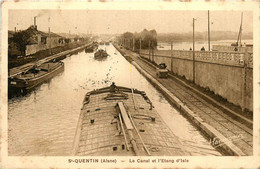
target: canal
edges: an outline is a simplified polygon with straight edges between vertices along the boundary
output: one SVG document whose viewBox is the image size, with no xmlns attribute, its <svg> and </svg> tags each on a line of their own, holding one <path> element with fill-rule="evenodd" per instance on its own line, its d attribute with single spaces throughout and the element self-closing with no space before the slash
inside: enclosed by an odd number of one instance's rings
<svg viewBox="0 0 260 169">
<path fill-rule="evenodd" d="M 94 59 L 94 54 L 82 52 L 73 55 L 63 60 L 65 64 L 65 70 L 60 74 L 48 82 L 41 85 L 34 91 L 26 95 L 13 98 L 8 100 L 8 149 L 9 155 L 35 155 L 62 156 L 71 155 L 72 148 L 78 119 L 84 96 L 87 92 L 93 89 L 108 86 L 113 82 L 120 86 L 125 86 L 145 91 L 160 115 L 173 132 L 193 151 L 192 155 L 222 155 L 210 145 L 210 141 L 203 136 L 193 125 L 168 103 L 166 99 L 128 62 L 120 54 L 111 44 L 107 46 L 100 46 L 100 48 L 106 49 L 109 55 L 107 59 L 98 61 Z"/>
</svg>

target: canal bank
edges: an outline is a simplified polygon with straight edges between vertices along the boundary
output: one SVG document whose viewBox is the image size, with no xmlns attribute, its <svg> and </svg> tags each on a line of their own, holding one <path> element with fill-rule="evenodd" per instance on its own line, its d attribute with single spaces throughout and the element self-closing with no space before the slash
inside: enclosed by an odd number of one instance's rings
<svg viewBox="0 0 260 169">
<path fill-rule="evenodd" d="M 63 59 L 72 54 L 74 54 L 82 50 L 88 46 L 90 46 L 90 44 L 82 44 L 79 46 L 74 46 L 74 48 L 63 51 L 56 54 L 45 57 L 39 60 L 34 61 L 24 64 L 20 66 L 15 67 L 9 70 L 9 74 L 8 76 L 10 77 L 14 76 L 19 73 L 27 70 L 31 68 L 32 65 L 39 65 L 46 62 L 53 60 L 58 61 Z"/>
<path fill-rule="evenodd" d="M 156 77 L 155 68 L 140 58 L 138 54 L 132 52 L 119 47 L 115 45 L 116 48 L 122 52 L 119 53 L 125 54 L 127 60 L 130 61 L 132 60 L 132 64 L 156 87 L 161 91 L 170 102 L 174 105 L 197 126 L 201 131 L 207 135 L 213 145 L 222 151 L 230 155 L 237 155 L 241 156 L 246 155 L 253 155 L 253 143 L 252 130 L 244 124 L 234 119 L 229 116 L 219 108 L 211 104 L 194 92 L 188 88 L 184 86 L 179 84 L 171 78 L 165 79 L 160 79 Z"/>
</svg>

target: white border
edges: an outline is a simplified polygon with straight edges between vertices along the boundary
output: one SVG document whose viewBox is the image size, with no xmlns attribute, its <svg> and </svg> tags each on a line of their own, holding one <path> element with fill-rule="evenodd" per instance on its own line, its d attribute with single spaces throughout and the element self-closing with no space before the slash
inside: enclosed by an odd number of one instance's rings
<svg viewBox="0 0 260 169">
<path fill-rule="evenodd" d="M 126 2 L 82 2 L 65 1 L 67 2 L 2 2 L 1 35 L 1 101 L 1 138 L 1 168 L 127 168 L 131 167 L 140 168 L 174 168 L 172 167 L 191 168 L 199 167 L 208 168 L 238 168 L 242 167 L 249 168 L 256 168 L 260 167 L 259 126 L 259 113 L 260 109 L 259 98 L 260 93 L 259 86 L 260 77 L 259 73 L 260 69 L 259 58 L 260 54 L 259 41 L 260 36 L 259 25 L 260 18 L 259 15 L 259 4 L 255 2 L 226 2 L 222 1 L 206 2 L 158 2 L 154 1 L 146 2 L 142 1 Z M 254 139 L 253 143 L 254 147 L 254 155 L 246 157 L 212 157 L 206 156 L 201 157 L 197 156 L 189 157 L 165 157 L 165 158 L 177 160 L 178 159 L 188 159 L 189 163 L 147 163 L 130 163 L 129 160 L 132 159 L 136 160 L 141 157 L 93 157 L 96 159 L 100 159 L 104 158 L 111 159 L 118 159 L 116 164 L 111 163 L 106 164 L 102 163 L 68 163 L 68 159 L 87 159 L 87 157 L 77 157 L 63 156 L 47 157 L 43 156 L 39 157 L 33 156 L 25 156 L 21 157 L 17 156 L 8 156 L 7 153 L 7 104 L 7 61 L 8 9 L 78 9 L 101 10 L 206 10 L 249 10 L 254 12 L 254 64 L 254 127 Z M 157 159 L 162 157 L 150 157 L 150 159 Z M 149 157 L 143 157 L 140 159 L 148 159 Z M 121 162 L 122 159 L 126 162 Z"/>
</svg>

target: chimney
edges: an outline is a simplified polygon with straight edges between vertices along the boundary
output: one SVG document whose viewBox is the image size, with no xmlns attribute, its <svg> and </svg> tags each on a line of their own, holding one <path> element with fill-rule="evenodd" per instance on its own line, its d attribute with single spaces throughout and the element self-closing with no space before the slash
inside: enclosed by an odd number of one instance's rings
<svg viewBox="0 0 260 169">
<path fill-rule="evenodd" d="M 37 31 L 36 19 L 36 15 L 34 18 L 34 27 Z"/>
</svg>

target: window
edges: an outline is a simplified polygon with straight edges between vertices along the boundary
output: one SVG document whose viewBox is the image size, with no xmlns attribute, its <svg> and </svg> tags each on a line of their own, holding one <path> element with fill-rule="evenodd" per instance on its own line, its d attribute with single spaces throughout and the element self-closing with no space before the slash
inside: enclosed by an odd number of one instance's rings
<svg viewBox="0 0 260 169">
<path fill-rule="evenodd" d="M 46 44 L 46 37 L 41 37 L 41 42 L 42 44 Z"/>
</svg>

